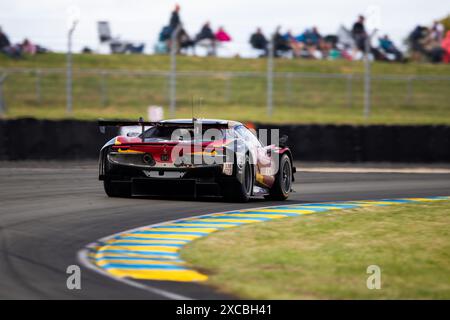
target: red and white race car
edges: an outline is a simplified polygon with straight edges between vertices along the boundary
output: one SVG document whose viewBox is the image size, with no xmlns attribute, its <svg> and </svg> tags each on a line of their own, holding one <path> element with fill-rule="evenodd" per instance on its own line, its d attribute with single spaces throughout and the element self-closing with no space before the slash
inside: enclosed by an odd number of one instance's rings
<svg viewBox="0 0 450 320">
<path fill-rule="evenodd" d="M 111 197 L 152 196 L 222 196 L 231 201 L 246 202 L 253 196 L 263 196 L 267 199 L 284 200 L 288 198 L 294 179 L 295 167 L 290 149 L 285 146 L 286 136 L 279 139 L 276 134 L 275 144 L 263 145 L 253 132 L 241 123 L 234 121 L 203 119 L 179 119 L 156 122 L 132 121 L 112 121 L 98 120 L 102 132 L 106 126 L 128 127 L 141 126 L 140 132 L 130 132 L 112 139 L 104 145 L 100 152 L 99 165 L 99 179 L 103 181 L 106 194 Z"/>
</svg>

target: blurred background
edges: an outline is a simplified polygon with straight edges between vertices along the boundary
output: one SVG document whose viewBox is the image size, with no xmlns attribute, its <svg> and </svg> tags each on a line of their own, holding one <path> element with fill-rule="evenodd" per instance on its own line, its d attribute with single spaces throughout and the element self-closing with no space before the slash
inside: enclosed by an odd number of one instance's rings
<svg viewBox="0 0 450 320">
<path fill-rule="evenodd" d="M 221 3 L 200 0 L 192 1 L 66 1 L 46 0 L 32 1 L 19 0 L 0 3 L 1 46 L 0 63 L 0 114 L 6 118 L 32 117 L 49 119 L 72 118 L 80 119 L 113 118 L 136 118 L 146 114 L 148 106 L 161 106 L 165 117 L 190 117 L 192 98 L 202 99 L 195 107 L 196 116 L 280 123 L 383 124 L 448 124 L 450 120 L 450 33 L 450 10 L 445 2 L 435 0 L 427 1 L 315 1 L 296 3 L 285 0 L 273 2 L 231 0 Z"/>
</svg>

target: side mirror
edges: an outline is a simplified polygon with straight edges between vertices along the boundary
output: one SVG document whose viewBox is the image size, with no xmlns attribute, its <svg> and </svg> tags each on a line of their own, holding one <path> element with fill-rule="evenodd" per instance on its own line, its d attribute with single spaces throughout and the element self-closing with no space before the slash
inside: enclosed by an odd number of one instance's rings
<svg viewBox="0 0 450 320">
<path fill-rule="evenodd" d="M 287 135 L 283 135 L 279 140 L 279 143 L 280 147 L 285 147 L 287 145 L 288 137 Z"/>
</svg>

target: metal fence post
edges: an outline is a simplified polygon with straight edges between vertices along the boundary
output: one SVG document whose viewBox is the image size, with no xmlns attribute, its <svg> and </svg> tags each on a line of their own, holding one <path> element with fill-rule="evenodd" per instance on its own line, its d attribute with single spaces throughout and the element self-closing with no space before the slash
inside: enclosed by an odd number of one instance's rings
<svg viewBox="0 0 450 320">
<path fill-rule="evenodd" d="M 5 73 L 0 76 L 0 116 L 4 116 L 6 113 L 6 105 L 4 96 L 3 85 L 7 77 L 7 74 Z"/>
<path fill-rule="evenodd" d="M 267 68 L 267 113 L 270 117 L 271 116 L 273 112 L 273 77 L 274 61 L 273 63 L 274 57 L 274 50 L 275 52 L 274 40 L 275 34 L 273 34 L 270 39 L 268 51 Z"/>
<path fill-rule="evenodd" d="M 371 88 L 370 57 L 369 59 L 370 43 L 370 39 L 371 38 L 367 37 L 365 43 L 364 64 L 365 68 L 364 81 L 364 118 L 367 119 L 370 115 L 370 108 L 371 108 L 370 104 L 371 98 L 370 99 Z"/>
<path fill-rule="evenodd" d="M 35 72 L 35 83 L 36 99 L 36 103 L 39 105 L 41 105 L 42 101 L 41 82 L 41 77 L 42 73 L 40 69 L 37 69 Z"/>
<path fill-rule="evenodd" d="M 77 24 L 77 21 L 75 21 L 70 29 L 69 28 L 67 42 L 68 47 L 67 54 L 67 66 L 66 95 L 66 111 L 68 115 L 72 115 L 72 106 L 73 102 L 72 91 L 72 36 Z"/>
<path fill-rule="evenodd" d="M 371 40 L 374 35 L 375 35 L 376 31 L 375 29 L 371 34 L 366 37 L 365 41 L 365 45 L 364 62 L 365 66 L 364 87 L 364 118 L 367 119 L 369 118 L 371 110 L 371 64 L 369 56 L 370 51 L 371 47 Z"/>
<path fill-rule="evenodd" d="M 170 85 L 169 92 L 170 90 L 169 97 L 170 103 L 169 112 L 171 117 L 175 117 L 176 109 L 176 57 L 178 49 L 177 37 L 181 29 L 181 25 L 178 25 L 171 35 L 170 58 L 171 67 L 170 74 Z"/>
</svg>

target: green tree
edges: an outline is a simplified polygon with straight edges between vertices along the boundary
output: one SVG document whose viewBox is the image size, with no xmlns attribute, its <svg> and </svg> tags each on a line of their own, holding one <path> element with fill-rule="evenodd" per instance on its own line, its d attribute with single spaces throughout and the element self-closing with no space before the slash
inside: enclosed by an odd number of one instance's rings
<svg viewBox="0 0 450 320">
<path fill-rule="evenodd" d="M 448 15 L 444 18 L 439 21 L 444 25 L 445 29 L 445 31 L 446 31 L 450 30 L 450 14 Z"/>
</svg>

